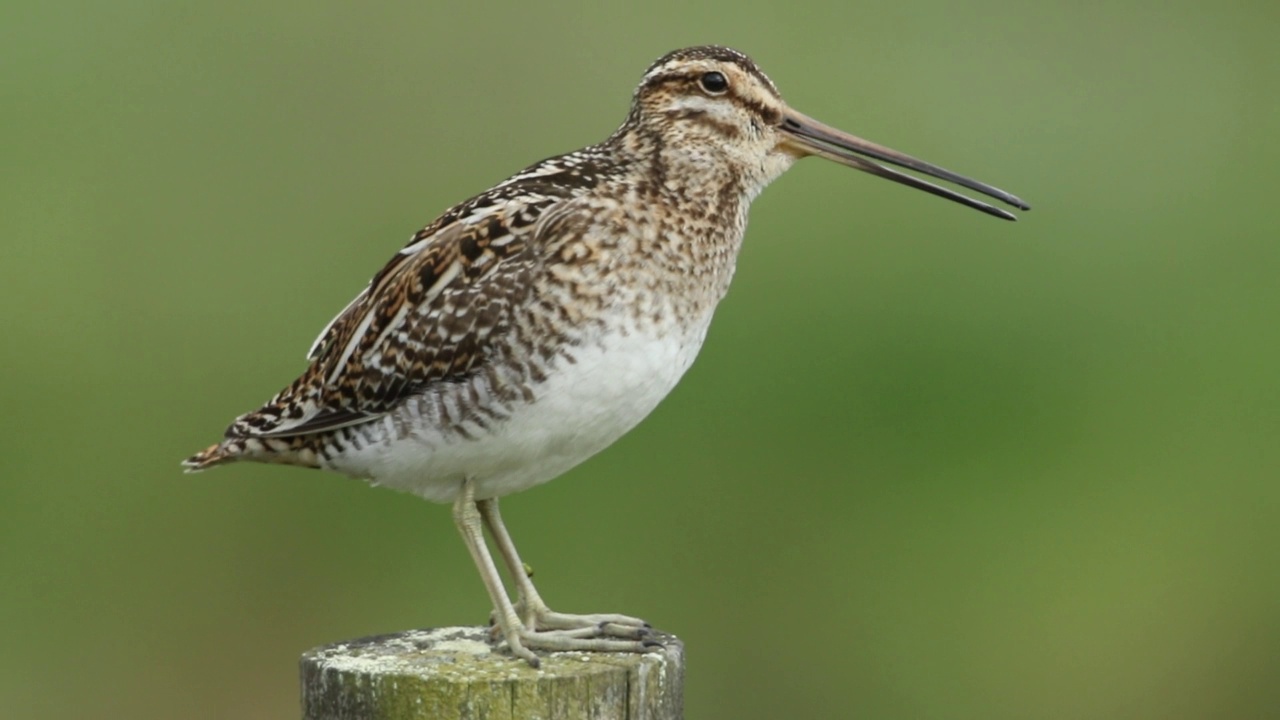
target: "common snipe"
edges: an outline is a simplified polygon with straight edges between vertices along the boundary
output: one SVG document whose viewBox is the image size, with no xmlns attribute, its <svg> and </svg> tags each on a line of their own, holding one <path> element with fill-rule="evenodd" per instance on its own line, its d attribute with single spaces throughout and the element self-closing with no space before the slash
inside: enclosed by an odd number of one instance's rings
<svg viewBox="0 0 1280 720">
<path fill-rule="evenodd" d="M 881 165 L 877 160 L 955 183 L 1024 210 L 1029 207 L 1015 196 L 828 127 L 790 108 L 751 58 L 726 47 L 705 46 L 674 51 L 655 62 L 643 76 L 624 124 L 602 143 L 537 163 L 447 212 L 416 234 L 324 330 L 309 351 L 310 368 L 264 406 L 234 420 L 222 441 L 185 461 L 192 472 L 240 459 L 328 469 L 453 506 L 454 519 L 488 589 L 498 630 L 514 654 L 537 666 L 534 650 L 642 651 L 652 643 L 646 623 L 621 614 L 569 615 L 550 611 L 532 584 L 499 515 L 498 498 L 547 482 L 611 444 L 643 419 L 672 390 L 700 349 L 716 306 L 729 288 L 752 199 L 799 158 L 815 155 L 941 196 L 1000 218 L 1015 219 L 1011 213 Z M 518 602 L 511 602 L 484 539 L 482 527 L 487 527 L 516 585 Z"/>
</svg>

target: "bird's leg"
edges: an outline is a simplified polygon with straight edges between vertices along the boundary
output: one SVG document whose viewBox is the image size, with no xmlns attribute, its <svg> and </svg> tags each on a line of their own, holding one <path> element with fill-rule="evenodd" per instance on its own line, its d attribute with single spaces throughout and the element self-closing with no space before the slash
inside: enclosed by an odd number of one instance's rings
<svg viewBox="0 0 1280 720">
<path fill-rule="evenodd" d="M 650 626 L 642 620 L 620 614 L 600 614 L 578 615 L 553 612 L 543 601 L 532 582 L 499 513 L 497 497 L 476 501 L 476 506 L 515 582 L 518 594 L 518 612 L 526 628 L 545 634 L 549 632 L 574 637 L 589 637 L 604 636 L 639 640 L 649 635 Z"/>
<path fill-rule="evenodd" d="M 495 609 L 494 615 L 500 631 L 514 655 L 523 659 L 536 669 L 541 663 L 531 649 L 558 651 L 642 652 L 660 644 L 650 640 L 623 640 L 596 638 L 600 633 L 596 626 L 573 629 L 538 631 L 522 623 L 506 592 L 483 536 L 482 517 L 474 497 L 474 487 L 472 479 L 466 479 L 452 509 L 455 522 L 480 573 Z M 510 547 L 510 538 L 504 534 L 506 545 Z"/>
<path fill-rule="evenodd" d="M 525 660 L 534 667 L 539 667 L 539 659 L 520 642 L 521 631 L 525 629 L 511 603 L 483 537 L 481 514 L 477 510 L 472 479 L 463 480 L 461 491 L 453 504 L 453 516 L 457 527 L 477 567 L 494 607 L 494 617 L 513 654 Z"/>
<path fill-rule="evenodd" d="M 521 560 L 500 516 L 497 497 L 476 502 L 478 510 L 515 582 L 517 591 L 516 610 L 526 626 L 537 629 L 536 618 L 539 609 L 546 609 L 546 605 L 533 584 L 528 570 Z"/>
</svg>

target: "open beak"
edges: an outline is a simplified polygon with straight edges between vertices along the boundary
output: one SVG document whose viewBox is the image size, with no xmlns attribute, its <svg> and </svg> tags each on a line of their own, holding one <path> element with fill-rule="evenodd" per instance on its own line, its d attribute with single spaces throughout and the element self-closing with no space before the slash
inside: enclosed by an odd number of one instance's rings
<svg viewBox="0 0 1280 720">
<path fill-rule="evenodd" d="M 1008 211 L 890 168 L 868 159 L 872 158 L 950 182 L 999 200 L 1020 210 L 1029 210 L 1030 206 L 1014 195 L 828 126 L 789 108 L 780 127 L 790 143 L 804 154 L 815 155 L 933 194 L 1006 220 L 1017 220 L 1016 216 Z"/>
</svg>

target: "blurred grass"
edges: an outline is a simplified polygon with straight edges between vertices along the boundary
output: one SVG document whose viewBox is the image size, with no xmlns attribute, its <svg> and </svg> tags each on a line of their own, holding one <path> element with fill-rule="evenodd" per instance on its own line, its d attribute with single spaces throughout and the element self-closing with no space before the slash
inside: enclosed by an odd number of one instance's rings
<svg viewBox="0 0 1280 720">
<path fill-rule="evenodd" d="M 506 515 L 547 596 L 559 609 L 637 613 L 687 639 L 690 718 L 1264 718 L 1280 706 L 1278 471 L 1280 254 L 1271 196 L 1280 153 L 1274 32 L 1280 11 L 1266 3 L 1119 2 L 1087 11 L 1077 4 L 913 1 L 891 4 L 682 4 L 368 8 L 334 3 L 8 3 L 0 8 L 0 215 L 5 431 L 0 437 L 0 714 L 5 717 L 274 718 L 295 716 L 296 655 L 321 642 L 411 627 L 484 621 L 484 594 L 443 509 L 336 477 L 281 468 L 238 467 L 187 479 L 176 463 L 295 376 L 312 336 L 413 232 L 440 211 L 537 159 L 600 139 L 618 124 L 644 65 L 674 46 L 721 41 L 752 53 L 797 107 L 831 123 L 1022 194 L 1037 208 L 1014 226 L 814 160 L 802 164 L 759 199 L 735 284 L 696 367 L 648 423 L 563 479 L 505 503 Z"/>
</svg>

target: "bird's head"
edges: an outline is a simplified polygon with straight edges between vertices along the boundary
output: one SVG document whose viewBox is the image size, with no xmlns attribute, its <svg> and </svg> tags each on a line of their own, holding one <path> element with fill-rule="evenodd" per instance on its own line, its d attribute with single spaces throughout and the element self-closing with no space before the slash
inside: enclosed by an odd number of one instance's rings
<svg viewBox="0 0 1280 720">
<path fill-rule="evenodd" d="M 671 52 L 650 65 L 636 91 L 630 115 L 622 130 L 655 139 L 663 152 L 693 166 L 725 164 L 752 180 L 757 192 L 787 169 L 798 158 L 814 155 L 925 191 L 1005 219 L 1016 219 L 1010 212 L 889 168 L 875 161 L 901 166 L 990 196 L 1024 211 L 1030 206 L 1015 196 L 823 124 L 789 107 L 772 82 L 747 55 L 722 46 L 699 46 Z"/>
</svg>

